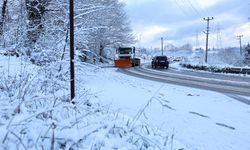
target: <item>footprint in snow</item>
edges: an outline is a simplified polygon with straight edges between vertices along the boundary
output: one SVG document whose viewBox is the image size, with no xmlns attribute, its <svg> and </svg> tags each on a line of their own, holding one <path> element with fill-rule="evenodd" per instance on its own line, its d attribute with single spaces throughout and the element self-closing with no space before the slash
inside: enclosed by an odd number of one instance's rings
<svg viewBox="0 0 250 150">
<path fill-rule="evenodd" d="M 157 96 L 158 99 L 161 99 L 163 97 L 161 96 Z"/>
<path fill-rule="evenodd" d="M 165 103 L 170 103 L 170 101 L 162 99 L 162 101 L 167 102 Z"/>
<path fill-rule="evenodd" d="M 210 117 L 196 112 L 188 112 L 191 114 L 199 116 L 205 118 L 210 118 Z"/>
<path fill-rule="evenodd" d="M 216 123 L 216 125 L 227 128 L 233 130 L 235 130 L 235 127 L 230 126 L 222 123 Z"/>
<path fill-rule="evenodd" d="M 189 94 L 186 96 L 201 96 L 199 95 Z"/>
<path fill-rule="evenodd" d="M 134 85 L 130 85 L 135 88 L 137 87 Z"/>
<path fill-rule="evenodd" d="M 170 106 L 166 104 L 162 104 L 162 106 L 167 108 L 171 110 L 175 110 L 174 111 L 176 110 Z"/>
<path fill-rule="evenodd" d="M 164 94 L 160 93 L 159 94 L 159 95 L 164 96 L 166 96 Z"/>
</svg>

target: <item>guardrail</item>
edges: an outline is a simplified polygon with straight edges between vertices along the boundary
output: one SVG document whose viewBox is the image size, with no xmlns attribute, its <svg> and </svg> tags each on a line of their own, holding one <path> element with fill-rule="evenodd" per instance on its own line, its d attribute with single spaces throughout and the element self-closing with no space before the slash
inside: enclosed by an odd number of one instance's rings
<svg viewBox="0 0 250 150">
<path fill-rule="evenodd" d="M 250 68 L 246 68 L 234 67 L 230 67 L 220 68 L 212 66 L 205 66 L 186 64 L 181 63 L 180 65 L 185 68 L 197 70 L 201 70 L 213 72 L 222 73 L 226 73 L 241 74 L 249 74 L 250 76 Z"/>
</svg>

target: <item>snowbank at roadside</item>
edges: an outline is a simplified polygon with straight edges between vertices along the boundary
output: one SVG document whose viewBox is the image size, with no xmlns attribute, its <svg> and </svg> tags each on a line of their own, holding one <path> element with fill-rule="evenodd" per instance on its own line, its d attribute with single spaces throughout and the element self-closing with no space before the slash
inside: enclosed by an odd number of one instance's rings
<svg viewBox="0 0 250 150">
<path fill-rule="evenodd" d="M 157 128 L 154 128 L 147 124 L 142 123 L 139 118 L 127 115 L 111 108 L 111 105 L 104 104 L 97 98 L 99 93 L 94 93 L 85 85 L 86 79 L 92 80 L 96 77 L 104 75 L 106 71 L 93 65 L 78 63 L 76 65 L 76 93 L 75 104 L 71 104 L 69 98 L 69 64 L 66 62 L 51 64 L 47 66 L 41 67 L 36 66 L 27 61 L 23 58 L 0 56 L 0 73 L 1 77 L 0 84 L 0 130 L 1 134 L 0 139 L 0 149 L 96 149 L 140 149 L 144 150 L 149 149 L 177 149 L 186 148 L 174 139 L 172 135 L 164 132 Z M 62 64 L 63 68 L 61 72 L 57 71 Z M 104 83 L 99 82 L 100 86 Z"/>
</svg>

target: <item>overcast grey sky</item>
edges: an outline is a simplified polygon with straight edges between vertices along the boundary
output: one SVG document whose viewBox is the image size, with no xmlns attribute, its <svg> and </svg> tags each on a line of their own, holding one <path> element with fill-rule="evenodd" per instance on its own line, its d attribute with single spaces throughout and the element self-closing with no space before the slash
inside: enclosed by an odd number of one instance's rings
<svg viewBox="0 0 250 150">
<path fill-rule="evenodd" d="M 206 21 L 203 20 L 204 17 L 215 17 L 210 23 L 211 27 L 211 33 L 209 37 L 209 47 L 214 48 L 220 47 L 239 46 L 239 42 L 236 37 L 238 35 L 244 35 L 242 42 L 246 43 L 250 42 L 250 26 L 247 18 L 250 17 L 250 0 L 120 0 L 126 3 L 126 9 L 134 31 L 140 41 L 138 45 L 150 48 L 160 47 L 160 38 L 164 36 L 164 43 L 172 43 L 176 45 L 182 45 L 188 43 L 192 44 L 195 47 L 205 47 L 205 36 L 204 32 L 206 29 Z"/>
</svg>

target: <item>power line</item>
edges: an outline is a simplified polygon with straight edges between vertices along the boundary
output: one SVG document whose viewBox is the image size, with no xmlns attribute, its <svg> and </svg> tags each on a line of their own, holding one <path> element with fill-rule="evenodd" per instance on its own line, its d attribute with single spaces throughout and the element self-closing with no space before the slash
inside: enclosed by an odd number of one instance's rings
<svg viewBox="0 0 250 150">
<path fill-rule="evenodd" d="M 196 3 L 198 5 L 202 12 L 202 14 L 208 16 L 208 10 L 205 8 L 200 6 L 200 4 L 196 1 L 198 0 L 193 0 L 195 4 Z"/>
<path fill-rule="evenodd" d="M 198 9 L 202 7 L 198 7 L 197 9 L 196 5 L 197 7 L 197 1 L 194 2 L 194 3 L 190 0 L 175 0 L 175 1 L 176 4 L 179 8 L 185 15 L 190 14 L 190 11 L 186 9 L 190 9 L 191 8 L 198 16 L 203 16 L 208 14 L 203 10 L 202 9 L 200 10 Z M 189 8 L 187 8 L 188 6 Z"/>
<path fill-rule="evenodd" d="M 206 10 L 200 6 L 198 2 L 195 0 L 196 1 L 192 0 L 182 0 L 183 2 L 190 6 L 190 8 L 192 8 L 197 15 L 202 16 L 207 15 L 208 14 Z M 199 7 L 196 7 L 197 6 Z"/>
<path fill-rule="evenodd" d="M 188 3 L 195 12 L 199 15 L 200 15 L 199 11 L 196 9 L 190 0 L 187 0 Z"/>
<path fill-rule="evenodd" d="M 187 15 L 188 12 L 185 11 L 185 6 L 183 7 L 184 6 L 180 4 L 178 0 L 175 0 L 176 5 L 177 5 L 184 15 Z"/>
</svg>

